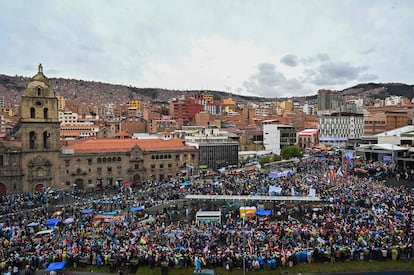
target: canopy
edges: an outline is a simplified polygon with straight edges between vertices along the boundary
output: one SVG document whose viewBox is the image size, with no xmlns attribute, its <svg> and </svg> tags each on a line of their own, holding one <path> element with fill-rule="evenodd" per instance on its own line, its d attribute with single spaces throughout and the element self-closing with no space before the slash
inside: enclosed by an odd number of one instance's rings
<svg viewBox="0 0 414 275">
<path fill-rule="evenodd" d="M 183 186 L 189 186 L 192 184 L 190 182 L 186 181 L 181 184 Z"/>
<path fill-rule="evenodd" d="M 137 207 L 133 207 L 129 210 L 132 212 L 139 211 L 144 209 L 144 206 L 135 206 Z"/>
<path fill-rule="evenodd" d="M 35 236 L 39 236 L 52 233 L 54 231 L 51 229 L 46 230 L 38 231 L 35 235 Z"/>
<path fill-rule="evenodd" d="M 272 214 L 272 210 L 257 209 L 256 211 L 256 215 L 261 216 L 270 216 Z"/>
<path fill-rule="evenodd" d="M 60 270 L 64 268 L 67 262 L 65 261 L 61 262 L 56 262 L 50 263 L 46 269 L 45 268 L 46 273 L 47 271 L 51 271 Z"/>
<path fill-rule="evenodd" d="M 45 224 L 45 226 L 56 226 L 59 221 L 59 219 L 57 218 L 52 218 L 48 220 L 47 220 Z"/>
<path fill-rule="evenodd" d="M 69 224 L 73 222 L 75 220 L 73 218 L 69 217 L 70 218 L 66 218 L 64 221 L 65 224 Z"/>
<path fill-rule="evenodd" d="M 101 214 L 106 215 L 115 215 L 118 213 L 115 211 L 111 211 L 109 212 L 104 212 Z"/>
<path fill-rule="evenodd" d="M 81 213 L 86 214 L 90 213 L 94 210 L 92 209 L 83 209 Z"/>
</svg>

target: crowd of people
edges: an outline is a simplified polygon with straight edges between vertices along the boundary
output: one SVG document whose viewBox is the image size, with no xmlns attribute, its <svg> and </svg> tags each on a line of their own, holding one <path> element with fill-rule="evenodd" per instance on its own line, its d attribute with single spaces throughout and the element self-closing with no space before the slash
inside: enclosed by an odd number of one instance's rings
<svg viewBox="0 0 414 275">
<path fill-rule="evenodd" d="M 240 268 L 244 266 L 250 270 L 265 268 L 270 269 L 307 262 L 410 260 L 414 254 L 414 208 L 413 189 L 407 186 L 387 184 L 387 177 L 394 177 L 396 167 L 385 163 L 353 163 L 359 167 L 368 167 L 385 172 L 380 175 L 356 174 L 342 166 L 343 162 L 335 156 L 304 158 L 291 169 L 295 171 L 292 176 L 273 178 L 257 170 L 241 173 L 230 170 L 213 179 L 186 179 L 174 176 L 162 181 L 150 180 L 128 191 L 122 190 L 115 195 L 107 190 L 97 195 L 76 192 L 59 194 L 52 204 L 48 193 L 10 195 L 1 197 L 0 269 L 3 274 L 11 268 L 11 275 L 47 267 L 50 263 L 64 261 L 73 266 L 86 265 L 108 265 L 112 268 L 135 267 L 142 265 L 184 268 L 192 267 L 196 264 L 209 267 Z M 181 208 L 159 206 L 171 202 L 184 201 L 185 196 L 190 194 L 266 196 L 270 195 L 297 196 L 308 196 L 311 188 L 322 201 L 313 203 L 285 201 L 271 204 L 272 215 L 266 216 L 252 215 L 242 220 L 237 205 L 212 203 L 201 201 L 185 202 Z M 223 212 L 222 223 L 203 223 L 194 219 L 195 211 L 218 208 Z M 280 194 L 269 194 L 269 186 L 280 186 Z M 240 203 L 254 205 L 261 203 L 251 199 Z"/>
</svg>

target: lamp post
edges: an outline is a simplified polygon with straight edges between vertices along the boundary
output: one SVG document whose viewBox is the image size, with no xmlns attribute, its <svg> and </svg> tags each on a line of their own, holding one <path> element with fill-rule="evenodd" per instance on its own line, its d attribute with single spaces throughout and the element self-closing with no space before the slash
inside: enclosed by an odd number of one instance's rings
<svg viewBox="0 0 414 275">
<path fill-rule="evenodd" d="M 243 225 L 242 229 L 243 237 L 243 275 L 247 274 L 246 273 L 246 239 L 244 227 L 245 227 L 245 221 L 246 213 L 244 213 L 243 216 Z"/>
</svg>

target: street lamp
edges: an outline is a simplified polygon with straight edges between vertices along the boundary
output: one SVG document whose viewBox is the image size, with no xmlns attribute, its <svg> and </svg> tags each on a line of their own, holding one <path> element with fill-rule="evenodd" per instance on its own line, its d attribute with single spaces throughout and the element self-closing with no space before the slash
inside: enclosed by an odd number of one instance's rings
<svg viewBox="0 0 414 275">
<path fill-rule="evenodd" d="M 244 228 L 245 226 L 245 218 L 246 214 L 244 213 L 242 218 L 243 218 L 242 228 L 243 240 L 243 275 L 247 274 L 246 273 L 246 261 L 245 263 L 246 259 L 246 240 Z"/>
</svg>

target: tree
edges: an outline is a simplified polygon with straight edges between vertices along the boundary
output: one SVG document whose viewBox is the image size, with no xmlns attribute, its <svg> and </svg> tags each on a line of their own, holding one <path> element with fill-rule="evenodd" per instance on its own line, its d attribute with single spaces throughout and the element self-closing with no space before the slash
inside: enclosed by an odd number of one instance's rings
<svg viewBox="0 0 414 275">
<path fill-rule="evenodd" d="M 299 158 L 303 157 L 303 152 L 301 148 L 299 146 L 295 145 L 289 145 L 291 146 L 286 146 L 282 148 L 281 155 L 283 159 L 290 159 L 295 157 L 299 157 Z"/>
</svg>

